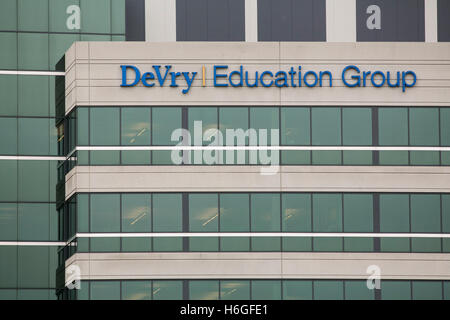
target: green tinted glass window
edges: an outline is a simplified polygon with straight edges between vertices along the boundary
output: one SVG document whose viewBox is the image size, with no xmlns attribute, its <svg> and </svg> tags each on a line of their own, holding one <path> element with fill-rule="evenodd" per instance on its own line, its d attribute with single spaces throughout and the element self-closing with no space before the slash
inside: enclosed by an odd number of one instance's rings
<svg viewBox="0 0 450 320">
<path fill-rule="evenodd" d="M 341 112 L 339 108 L 313 108 L 311 112 L 312 124 L 312 145 L 341 145 Z M 341 164 L 341 151 L 313 151 L 312 156 L 313 164 Z"/>
<path fill-rule="evenodd" d="M 329 280 L 322 280 L 318 281 L 314 281 L 314 300 L 344 300 L 343 289 L 343 281 Z"/>
<path fill-rule="evenodd" d="M 0 32 L 0 68 L 3 69 L 13 69 L 11 70 L 17 69 L 17 33 Z M 3 13 L 2 11 L 0 14 L 0 20 Z M 0 21 L 0 26 L 2 23 Z M 1 12 L 1 7 L 0 10 Z"/>
<path fill-rule="evenodd" d="M 153 232 L 182 232 L 182 194 L 153 194 Z M 153 242 L 155 251 L 178 251 L 182 249 L 182 238 L 154 238 Z"/>
<path fill-rule="evenodd" d="M 150 145 L 151 142 L 150 137 L 150 108 L 130 108 L 122 108 L 122 113 L 121 120 L 122 122 L 121 127 L 122 131 L 121 136 L 121 141 L 122 145 Z"/>
<path fill-rule="evenodd" d="M 16 30 L 17 26 L 17 0 L 2 0 L 0 3 L 0 30 L 4 31 L 5 30 Z"/>
<path fill-rule="evenodd" d="M 381 295 L 383 300 L 411 300 L 411 283 L 408 281 L 396 281 L 386 280 L 381 282 Z"/>
<path fill-rule="evenodd" d="M 394 108 L 390 107 L 388 108 L 378 108 L 379 130 L 379 144 L 387 146 L 408 146 L 408 108 Z M 380 151 L 379 155 L 380 163 L 385 165 L 394 164 L 408 164 L 408 151 Z"/>
<path fill-rule="evenodd" d="M 78 232 L 89 232 L 89 195 L 87 194 L 78 194 L 76 199 L 77 211 L 77 224 Z"/>
<path fill-rule="evenodd" d="M 24 241 L 28 240 L 41 241 L 49 241 L 49 204 L 27 203 L 19 203 L 18 208 L 18 239 Z"/>
<path fill-rule="evenodd" d="M 120 300 L 120 281 L 90 281 L 90 300 Z"/>
<path fill-rule="evenodd" d="M 18 286 L 24 288 L 49 288 L 49 283 L 50 272 L 49 263 L 49 247 L 33 246 L 18 246 Z M 54 276 L 53 272 L 52 276 Z"/>
<path fill-rule="evenodd" d="M 410 144 L 414 146 L 439 146 L 439 108 L 409 108 L 410 140 Z M 410 156 L 411 160 L 411 165 L 439 165 L 439 152 L 412 151 Z"/>
<path fill-rule="evenodd" d="M 443 300 L 442 291 L 442 281 L 412 281 L 412 295 L 413 293 L 412 300 Z"/>
<path fill-rule="evenodd" d="M 17 191 L 18 174 L 17 176 L 18 170 L 18 161 L 4 160 L 0 160 L 0 174 L 2 178 L 0 182 L 0 201 L 17 201 L 17 196 L 18 190 Z M 21 162 L 26 162 L 25 160 Z"/>
<path fill-rule="evenodd" d="M 181 117 L 181 108 L 168 108 L 170 107 L 161 108 L 155 107 L 157 108 L 152 108 L 152 115 L 153 145 L 174 145 L 178 143 L 178 141 L 171 141 L 172 132 L 176 129 L 182 128 Z"/>
<path fill-rule="evenodd" d="M 48 15 L 49 9 L 48 4 L 48 0 L 18 0 L 18 25 L 19 31 L 35 31 L 48 32 Z"/>
<path fill-rule="evenodd" d="M 119 129 L 120 125 L 119 120 L 119 108 L 90 108 L 90 145 L 119 145 L 120 135 Z"/>
<path fill-rule="evenodd" d="M 112 0 L 111 3 L 112 8 L 111 6 L 112 14 L 111 12 L 112 22 L 112 27 L 111 32 L 117 34 L 124 34 L 125 32 L 125 1 L 121 0 Z M 125 38 L 124 40 L 121 41 L 125 41 Z"/>
<path fill-rule="evenodd" d="M 246 232 L 250 231 L 249 200 L 249 194 L 220 194 L 220 232 Z M 221 251 L 249 251 L 249 238 L 236 238 L 225 237 L 221 238 Z"/>
<path fill-rule="evenodd" d="M 219 300 L 219 280 L 201 280 L 197 281 L 193 280 L 189 282 L 189 296 L 190 300 Z"/>
<path fill-rule="evenodd" d="M 223 107 L 219 109 L 219 129 L 223 136 L 224 144 L 227 144 L 226 133 L 226 129 L 235 129 L 233 130 L 241 129 L 245 131 L 248 129 L 249 121 L 248 116 L 249 118 L 249 112 L 248 108 L 244 107 Z M 248 142 L 248 138 L 243 142 L 237 142 L 240 145 L 246 144 Z M 231 141 L 227 142 L 231 145 L 236 145 L 236 139 L 235 141 L 229 140 Z"/>
<path fill-rule="evenodd" d="M 0 86 L 3 90 L 0 90 L 0 101 L 2 101 L 2 108 L 0 108 L 0 115 L 13 116 L 17 116 L 18 84 L 18 76 L 14 75 L 0 75 Z"/>
<path fill-rule="evenodd" d="M 20 76 L 18 80 L 18 93 L 19 91 L 18 100 L 18 114 L 21 116 L 49 116 L 49 77 L 43 76 Z"/>
<path fill-rule="evenodd" d="M 343 108 L 342 112 L 343 132 L 343 145 L 353 146 L 367 146 L 372 145 L 372 112 L 371 108 Z M 365 164 L 369 165 L 372 164 L 372 151 L 343 151 L 344 164 L 353 164 L 360 165 Z"/>
<path fill-rule="evenodd" d="M 48 34 L 30 33 L 18 33 L 18 48 L 19 52 L 18 61 L 18 68 L 21 70 L 48 70 L 49 66 L 49 38 Z"/>
<path fill-rule="evenodd" d="M 192 232 L 218 232 L 218 227 L 219 214 L 218 209 L 218 194 L 189 194 L 189 230 Z M 208 242 L 203 238 L 190 238 L 190 249 L 193 251 L 218 251 L 218 239 L 208 239 Z"/>
<path fill-rule="evenodd" d="M 79 6 L 79 0 L 49 0 L 49 28 L 50 32 L 79 32 L 79 30 L 77 29 L 68 28 L 68 24 L 71 25 L 76 19 L 78 17 L 72 6 Z"/>
<path fill-rule="evenodd" d="M 86 33 L 111 33 L 111 0 L 99 0 L 95 1 L 87 0 L 80 0 L 81 16 L 81 32 Z"/>
<path fill-rule="evenodd" d="M 263 231 L 268 232 L 279 232 L 281 228 L 280 215 L 280 194 L 265 193 L 259 194 L 251 194 L 251 231 L 255 232 L 259 232 Z M 270 237 L 258 237 L 252 239 L 252 249 L 256 251 L 276 251 L 280 250 L 280 238 Z"/>
<path fill-rule="evenodd" d="M 17 203 L 0 203 L 0 240 L 17 240 L 17 218 L 18 220 L 17 213 Z"/>
<path fill-rule="evenodd" d="M 87 108 L 77 108 L 77 118 L 76 122 L 77 128 L 76 130 L 77 134 L 77 145 L 88 145 L 89 143 L 89 109 Z"/>
<path fill-rule="evenodd" d="M 283 283 L 283 300 L 312 300 L 312 293 L 313 289 L 312 287 L 313 285 L 311 280 L 284 280 Z"/>
<path fill-rule="evenodd" d="M 229 281 L 220 281 L 220 300 L 250 300 L 250 281 L 246 280 L 231 280 Z"/>
<path fill-rule="evenodd" d="M 151 213 L 150 194 L 122 194 L 122 232 L 151 232 Z"/>
<path fill-rule="evenodd" d="M 76 34 L 50 34 L 49 37 L 50 56 L 49 60 L 50 66 L 49 66 L 51 70 L 55 70 L 57 64 L 64 55 L 65 53 L 75 41 L 80 41 L 80 36 Z"/>
<path fill-rule="evenodd" d="M 49 197 L 50 189 L 54 192 L 56 185 L 49 186 L 49 161 L 35 160 L 37 161 L 18 161 L 18 197 L 20 201 L 33 202 L 31 201 L 40 202 L 49 202 Z"/>
<path fill-rule="evenodd" d="M 344 232 L 373 232 L 373 196 L 370 194 L 343 194 L 344 212 Z M 344 238 L 345 251 L 373 251 L 373 239 L 367 238 Z"/>
<path fill-rule="evenodd" d="M 281 108 L 281 140 L 283 145 L 310 145 L 311 141 L 310 138 L 310 108 L 305 108 L 291 107 L 289 108 Z"/>
<path fill-rule="evenodd" d="M 91 194 L 90 203 L 90 216 L 91 220 L 90 229 L 91 232 L 120 232 L 120 194 Z"/>
<path fill-rule="evenodd" d="M 279 136 L 277 140 L 275 135 L 272 140 L 271 129 L 279 129 L 279 109 L 274 107 L 254 107 L 250 109 L 250 128 L 255 129 L 258 133 L 258 144 L 264 144 L 260 139 L 261 133 L 263 132 L 259 130 L 267 130 L 267 145 L 279 145 Z M 256 144 L 251 141 L 250 142 L 251 146 Z"/>
<path fill-rule="evenodd" d="M 49 151 L 49 139 L 50 135 L 49 130 L 49 119 L 45 118 L 18 118 L 19 134 L 19 144 L 18 146 L 19 154 L 24 155 L 48 155 Z"/>
<path fill-rule="evenodd" d="M 18 246 L 0 246 L 0 288 L 16 288 L 18 279 L 17 280 L 18 268 L 17 264 L 18 260 Z"/>
<path fill-rule="evenodd" d="M 374 300 L 375 296 L 375 290 L 372 290 L 367 287 L 367 283 L 365 280 L 361 281 L 360 280 L 356 280 L 354 281 L 345 281 L 345 299 L 348 300 Z"/>
<path fill-rule="evenodd" d="M 380 197 L 380 232 L 410 232 L 409 209 L 409 196 L 406 194 L 382 194 Z M 395 239 L 391 238 L 381 238 L 381 251 L 409 251 L 409 238 L 403 238 Z"/>
<path fill-rule="evenodd" d="M 0 137 L 4 137 L 0 141 L 0 155 L 13 155 L 17 154 L 17 118 L 0 118 Z"/>
<path fill-rule="evenodd" d="M 313 232 L 342 232 L 342 198 L 341 194 L 333 194 L 313 194 Z M 342 240 L 337 238 L 314 238 L 314 251 L 342 251 Z"/>
<path fill-rule="evenodd" d="M 152 290 L 152 285 L 151 281 L 122 281 L 121 289 L 122 291 L 122 300 L 151 300 Z"/>
<path fill-rule="evenodd" d="M 440 194 L 411 194 L 411 232 L 424 233 L 441 233 L 441 210 Z M 414 238 L 412 241 L 412 249 L 415 253 L 417 251 L 430 252 L 441 252 L 441 240 L 438 238 L 428 238 L 418 239 Z"/>
<path fill-rule="evenodd" d="M 153 281 L 153 300 L 181 300 L 183 297 L 183 285 L 182 281 L 172 280 L 167 281 Z"/>
<path fill-rule="evenodd" d="M 283 232 L 311 232 L 312 221 L 311 212 L 311 194 L 282 194 L 282 228 Z M 282 239 L 283 243 L 283 251 L 311 251 L 311 238 L 298 238 L 286 237 Z"/>
<path fill-rule="evenodd" d="M 440 131 L 441 145 L 444 146 L 450 146 L 450 108 L 441 108 L 440 111 Z"/>
<path fill-rule="evenodd" d="M 277 280 L 251 280 L 252 292 L 252 300 L 281 300 L 281 281 Z"/>
</svg>

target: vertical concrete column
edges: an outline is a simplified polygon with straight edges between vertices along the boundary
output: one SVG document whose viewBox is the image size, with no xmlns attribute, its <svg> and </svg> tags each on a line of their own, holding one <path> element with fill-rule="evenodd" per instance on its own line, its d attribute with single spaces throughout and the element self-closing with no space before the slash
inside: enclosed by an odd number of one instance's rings
<svg viewBox="0 0 450 320">
<path fill-rule="evenodd" d="M 327 42 L 356 42 L 356 0 L 326 0 L 326 32 Z"/>
<path fill-rule="evenodd" d="M 437 42 L 438 38 L 438 30 L 437 19 L 438 15 L 437 8 L 437 0 L 426 0 L 425 3 L 425 42 Z"/>
<path fill-rule="evenodd" d="M 155 42 L 176 42 L 176 0 L 145 0 L 145 19 L 146 41 Z"/>
<path fill-rule="evenodd" d="M 257 42 L 258 40 L 258 19 L 257 0 L 245 0 L 245 41 L 248 42 Z"/>
</svg>

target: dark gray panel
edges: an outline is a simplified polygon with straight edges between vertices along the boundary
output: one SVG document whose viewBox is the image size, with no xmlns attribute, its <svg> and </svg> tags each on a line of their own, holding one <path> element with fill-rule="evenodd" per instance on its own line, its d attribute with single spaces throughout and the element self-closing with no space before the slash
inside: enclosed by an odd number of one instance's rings
<svg viewBox="0 0 450 320">
<path fill-rule="evenodd" d="M 446 42 L 450 41 L 450 1 L 448 0 L 438 0 L 438 18 L 437 16 L 438 22 L 438 41 Z"/>
<path fill-rule="evenodd" d="M 424 0 L 357 0 L 356 16 L 357 26 L 357 41 L 424 41 L 425 35 L 424 28 Z M 367 20 L 372 14 L 367 12 L 367 8 L 372 5 L 376 5 L 380 8 L 381 16 L 381 29 L 369 29 L 367 26 Z"/>
<path fill-rule="evenodd" d="M 145 41 L 145 0 L 126 0 L 125 5 L 125 25 L 126 29 L 125 33 L 126 41 Z"/>
<path fill-rule="evenodd" d="M 326 7 L 325 0 L 258 0 L 258 41 L 326 41 Z"/>
<path fill-rule="evenodd" d="M 176 17 L 177 15 L 177 41 L 245 41 L 245 0 L 177 0 Z"/>
</svg>

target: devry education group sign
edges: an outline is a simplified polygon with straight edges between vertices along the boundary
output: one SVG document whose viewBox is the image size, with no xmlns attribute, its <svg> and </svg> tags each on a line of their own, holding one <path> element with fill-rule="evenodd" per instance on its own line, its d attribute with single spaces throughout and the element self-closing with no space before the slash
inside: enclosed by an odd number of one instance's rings
<svg viewBox="0 0 450 320">
<path fill-rule="evenodd" d="M 302 66 L 290 67 L 287 71 L 281 70 L 275 73 L 269 70 L 248 72 L 242 64 L 238 69 L 230 71 L 228 65 L 213 65 L 213 86 L 216 87 L 276 87 L 280 88 L 287 87 L 322 87 L 324 86 L 333 87 L 333 72 L 326 70 L 317 72 L 313 71 L 302 72 Z M 182 84 L 182 93 L 187 94 L 190 90 L 195 79 L 201 77 L 202 87 L 206 87 L 206 67 L 202 65 L 201 76 L 196 72 L 177 72 L 173 70 L 171 65 L 153 65 L 152 70 L 143 72 L 134 65 L 121 65 L 122 75 L 121 87 L 132 87 L 137 86 L 140 82 L 145 87 L 150 88 L 156 86 L 162 87 L 166 85 L 170 87 L 175 88 Z M 371 86 L 379 88 L 382 87 L 401 88 L 403 93 L 408 88 L 414 87 L 417 81 L 416 73 L 410 70 L 402 71 L 388 71 L 384 72 L 379 70 L 372 71 L 368 70 L 362 70 L 358 67 L 354 65 L 349 65 L 344 67 L 341 73 L 341 81 L 346 87 L 353 88 Z"/>
</svg>

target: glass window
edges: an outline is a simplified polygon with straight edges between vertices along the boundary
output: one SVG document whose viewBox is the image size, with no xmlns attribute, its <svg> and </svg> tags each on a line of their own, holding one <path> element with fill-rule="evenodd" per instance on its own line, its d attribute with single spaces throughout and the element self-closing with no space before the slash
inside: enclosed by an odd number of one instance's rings
<svg viewBox="0 0 450 320">
<path fill-rule="evenodd" d="M 55 193 L 55 186 L 49 186 L 49 163 L 52 161 L 32 160 L 34 161 L 29 160 L 25 161 L 19 161 L 18 184 L 18 196 L 19 200 L 29 202 L 33 201 L 40 202 L 49 202 L 49 197 L 50 189 Z"/>
<path fill-rule="evenodd" d="M 16 300 L 17 298 L 17 290 L 15 289 L 0 289 L 0 300 Z"/>
<path fill-rule="evenodd" d="M 18 287 L 25 288 L 48 288 L 49 286 L 49 247 L 33 246 L 18 246 Z"/>
<path fill-rule="evenodd" d="M 443 194 L 441 195 L 442 201 L 442 232 L 445 233 L 450 233 L 450 195 L 448 194 Z M 443 247 L 443 252 L 450 252 L 450 239 L 444 239 L 446 238 L 442 239 Z"/>
<path fill-rule="evenodd" d="M 49 241 L 49 204 L 31 203 L 19 203 L 18 208 L 18 239 L 25 241 L 29 240 L 38 241 Z"/>
<path fill-rule="evenodd" d="M 48 0 L 18 0 L 18 27 L 19 31 L 35 31 L 48 32 L 48 15 L 49 9 L 48 4 Z"/>
<path fill-rule="evenodd" d="M 320 107 L 316 108 L 312 108 L 311 114 L 312 120 L 312 145 L 336 146 L 341 144 L 341 112 L 340 108 L 325 108 Z M 341 164 L 341 151 L 313 151 L 313 164 Z"/>
<path fill-rule="evenodd" d="M 272 193 L 256 193 L 251 195 L 251 232 L 280 232 L 280 209 L 281 211 L 280 202 L 280 195 Z M 252 250 L 257 251 L 276 251 L 280 250 L 280 238 L 272 237 L 254 237 L 252 240 Z"/>
<path fill-rule="evenodd" d="M 380 232 L 390 232 L 394 233 L 403 232 L 410 232 L 409 207 L 409 194 L 380 194 Z M 408 252 L 410 248 L 409 244 L 410 242 L 408 238 L 381 238 L 381 251 L 404 251 Z"/>
<path fill-rule="evenodd" d="M 119 120 L 119 108 L 110 108 L 101 107 L 97 108 L 90 108 L 90 145 L 120 145 L 119 141 L 120 137 L 119 128 L 120 125 Z"/>
<path fill-rule="evenodd" d="M 220 145 L 224 142 L 214 140 L 216 137 L 213 132 L 205 133 L 209 130 L 218 129 L 218 112 L 216 107 L 192 107 L 188 109 L 188 119 L 189 123 L 188 127 L 191 137 L 191 145 L 210 145 L 212 142 Z M 220 163 L 219 152 L 215 151 L 193 151 L 191 154 L 191 164 L 209 164 Z M 211 161 L 207 161 L 206 155 L 210 155 Z"/>
<path fill-rule="evenodd" d="M 55 70 L 57 64 L 64 55 L 65 53 L 75 41 L 80 41 L 80 35 L 76 34 L 49 34 L 50 56 L 50 69 Z"/>
<path fill-rule="evenodd" d="M 412 300 L 443 300 L 442 291 L 442 281 L 412 281 L 412 295 L 413 293 Z"/>
<path fill-rule="evenodd" d="M 90 281 L 90 300 L 120 300 L 120 281 Z"/>
<path fill-rule="evenodd" d="M 153 145 L 176 145 L 180 141 L 171 141 L 171 135 L 174 130 L 182 128 L 182 123 L 181 108 L 166 107 L 162 108 L 156 107 L 152 109 L 152 141 Z M 171 151 L 153 151 L 152 154 L 152 162 L 155 164 L 172 164 L 171 155 Z"/>
<path fill-rule="evenodd" d="M 67 26 L 67 20 L 72 14 L 69 15 L 66 11 L 69 6 L 74 5 L 79 6 L 79 0 L 49 0 L 49 17 L 50 15 L 49 24 L 49 28 L 50 32 L 79 32 L 79 29 L 69 29 Z"/>
<path fill-rule="evenodd" d="M 345 299 L 348 300 L 374 300 L 375 296 L 375 290 L 368 289 L 366 280 L 348 280 L 346 281 L 345 282 Z"/>
<path fill-rule="evenodd" d="M 18 290 L 18 300 L 48 300 L 55 297 L 54 292 L 54 290 L 42 289 L 20 289 L 22 290 Z"/>
<path fill-rule="evenodd" d="M 17 171 L 17 167 L 18 161 L 4 160 L 0 160 L 0 174 L 2 178 L 0 182 L 0 201 L 17 201 L 17 182 L 18 178 Z M 26 162 L 25 160 L 21 163 Z"/>
<path fill-rule="evenodd" d="M 77 118 L 76 122 L 77 126 L 76 133 L 77 131 L 77 145 L 88 145 L 89 143 L 89 108 L 77 108 Z"/>
<path fill-rule="evenodd" d="M 49 38 L 48 34 L 32 33 L 19 33 L 18 36 L 18 68 L 21 70 L 48 70 L 49 66 Z"/>
<path fill-rule="evenodd" d="M 343 194 L 344 212 L 344 232 L 373 232 L 373 194 Z M 344 238 L 344 243 L 345 251 L 373 251 L 373 238 Z"/>
<path fill-rule="evenodd" d="M 309 280 L 284 280 L 283 283 L 283 300 L 312 300 L 312 292 L 313 290 L 312 285 L 313 281 Z"/>
<path fill-rule="evenodd" d="M 252 300 L 281 300 L 281 281 L 277 280 L 251 280 L 252 292 Z"/>
<path fill-rule="evenodd" d="M 90 216 L 91 220 L 90 231 L 93 232 L 120 232 L 120 194 L 91 194 L 90 203 Z"/>
<path fill-rule="evenodd" d="M 343 281 L 331 280 L 315 280 L 314 283 L 314 300 L 344 300 L 343 285 Z"/>
<path fill-rule="evenodd" d="M 440 194 L 411 194 L 411 232 L 416 233 L 441 233 L 441 210 Z M 412 251 L 417 252 L 441 252 L 441 239 L 437 238 L 412 238 Z"/>
<path fill-rule="evenodd" d="M 310 108 L 302 107 L 289 107 L 287 108 L 281 108 L 281 143 L 284 145 L 311 145 L 310 122 Z M 282 160 L 283 164 L 310 164 L 310 151 L 282 151 Z"/>
<path fill-rule="evenodd" d="M 372 145 L 372 112 L 371 108 L 343 108 L 342 114 L 343 122 L 343 145 L 354 146 L 368 146 Z M 368 165 L 372 164 L 372 151 L 344 151 L 343 156 L 344 164 Z"/>
<path fill-rule="evenodd" d="M 49 119 L 45 118 L 18 118 L 19 134 L 19 154 L 24 155 L 48 155 L 50 150 L 49 149 L 49 140 L 50 136 L 49 129 Z"/>
<path fill-rule="evenodd" d="M 250 300 L 250 281 L 246 280 L 230 280 L 228 281 L 220 281 L 220 300 Z"/>
<path fill-rule="evenodd" d="M 382 146 L 408 146 L 408 108 L 394 108 L 390 107 L 388 108 L 378 108 L 379 132 L 379 144 Z M 408 165 L 408 151 L 379 151 L 379 160 L 381 165 Z"/>
<path fill-rule="evenodd" d="M 311 218 L 311 194 L 294 194 L 289 193 L 287 194 L 282 194 L 282 232 L 312 232 L 311 227 L 312 223 Z M 301 238 L 283 237 L 283 251 L 311 251 L 312 242 L 311 238 Z"/>
<path fill-rule="evenodd" d="M 219 280 L 190 280 L 189 283 L 189 296 L 190 300 L 219 300 Z"/>
<path fill-rule="evenodd" d="M 257 144 L 249 140 L 249 145 L 279 145 L 279 136 L 272 136 L 271 130 L 274 129 L 279 130 L 279 108 L 273 107 L 254 107 L 250 109 L 250 129 L 256 130 L 258 138 L 258 142 Z M 266 164 L 269 157 L 273 165 L 273 159 L 276 158 L 276 164 L 280 163 L 279 162 L 279 151 L 265 151 L 261 150 L 257 152 L 249 151 L 250 159 L 250 164 L 255 164 L 255 155 L 258 154 L 258 164 Z M 266 130 L 266 141 L 264 141 L 260 138 L 264 136 L 262 130 Z M 273 157 L 271 153 L 275 153 Z"/>
<path fill-rule="evenodd" d="M 342 232 L 342 194 L 337 194 L 327 193 L 325 194 L 313 194 L 313 232 Z M 338 238 L 314 238 L 314 251 L 342 251 L 342 239 Z"/>
<path fill-rule="evenodd" d="M 19 92 L 18 99 L 18 116 L 49 116 L 49 77 L 45 76 L 20 76 L 18 80 L 18 88 Z"/>
<path fill-rule="evenodd" d="M 153 194 L 153 232 L 182 232 L 182 194 Z M 154 238 L 153 241 L 155 251 L 180 251 L 182 248 L 182 238 Z"/>
<path fill-rule="evenodd" d="M 411 285 L 410 281 L 400 281 L 388 280 L 384 280 L 381 284 L 381 295 L 383 300 L 411 300 Z"/>
<path fill-rule="evenodd" d="M 17 118 L 0 118 L 0 137 L 4 137 L 0 141 L 0 155 L 17 155 Z"/>
<path fill-rule="evenodd" d="M 0 35 L 0 69 L 9 69 L 13 70 L 17 69 L 17 33 L 13 33 L 1 32 Z M 0 25 L 4 22 L 1 21 L 3 12 L 2 13 L 0 8 Z"/>
<path fill-rule="evenodd" d="M 18 239 L 17 234 L 17 203 L 0 203 L 0 240 L 4 241 L 9 240 L 15 241 Z"/>
<path fill-rule="evenodd" d="M 121 0 L 112 0 L 111 3 L 111 10 L 112 24 L 111 33 L 118 34 L 124 34 L 125 32 L 125 1 Z M 125 39 L 121 40 L 125 42 Z"/>
<path fill-rule="evenodd" d="M 220 232 L 250 232 L 249 200 L 249 194 L 220 194 Z M 249 238 L 238 237 L 234 238 L 228 237 L 221 237 L 221 251 L 249 251 Z"/>
<path fill-rule="evenodd" d="M 448 281 L 443 281 L 443 288 L 444 286 L 443 291 L 444 295 L 443 299 L 448 300 L 450 300 L 450 282 Z"/>
<path fill-rule="evenodd" d="M 218 232 L 218 227 L 219 216 L 218 207 L 218 194 L 189 194 L 189 232 Z M 210 238 L 206 239 L 202 237 L 200 238 L 190 238 L 190 251 L 218 251 L 218 238 Z"/>
<path fill-rule="evenodd" d="M 170 280 L 168 281 L 153 281 L 153 300 L 183 300 L 183 285 L 182 281 Z"/>
<path fill-rule="evenodd" d="M 440 140 L 441 146 L 450 146 L 450 108 L 441 108 L 440 111 Z M 450 152 L 441 152 L 441 164 L 444 165 L 450 165 Z M 1 83 L 1 79 L 0 77 L 0 81 Z"/>
<path fill-rule="evenodd" d="M 0 246 L 0 288 L 16 288 L 18 279 L 17 280 L 18 268 L 17 264 L 18 250 L 19 246 Z"/>
<path fill-rule="evenodd" d="M 95 1 L 87 0 L 80 0 L 81 14 L 81 32 L 86 33 L 111 33 L 111 5 L 110 0 L 99 0 Z"/>
<path fill-rule="evenodd" d="M 152 289 L 152 285 L 151 281 L 122 281 L 121 289 L 122 291 L 122 300 L 151 300 Z"/>
<path fill-rule="evenodd" d="M 14 75 L 0 75 L 0 86 L 3 90 L 0 90 L 0 101 L 2 101 L 2 108 L 0 108 L 0 115 L 13 116 L 17 116 L 17 110 L 18 80 L 18 76 Z"/>
<path fill-rule="evenodd" d="M 409 108 L 410 134 L 410 145 L 415 146 L 439 146 L 439 108 L 427 108 Z M 410 157 L 411 161 L 411 165 L 439 165 L 439 152 L 411 151 Z"/>
<path fill-rule="evenodd" d="M 122 232 L 151 232 L 151 211 L 150 194 L 122 194 Z M 151 247 L 151 239 L 147 238 L 122 238 L 122 251 L 150 251 Z"/>
<path fill-rule="evenodd" d="M 0 3 L 0 30 L 16 30 L 17 24 L 17 0 L 2 0 Z"/>
<path fill-rule="evenodd" d="M 244 133 L 248 131 L 249 121 L 249 109 L 246 107 L 221 107 L 219 110 L 219 129 L 222 133 L 224 145 L 248 145 L 249 139 L 248 135 L 241 137 L 238 134 L 240 128 Z M 223 152 L 224 160 L 223 159 L 224 164 L 244 164 L 248 162 L 248 151 L 239 150 L 233 151 L 228 150 L 228 151 Z M 229 142 L 227 139 L 227 129 L 230 136 Z"/>
<path fill-rule="evenodd" d="M 150 133 L 150 108 L 131 108 L 127 107 L 121 109 L 122 114 L 121 119 L 122 123 L 121 126 L 122 130 L 121 139 L 121 144 L 124 145 L 137 146 L 142 145 L 147 146 L 151 144 Z"/>
</svg>

